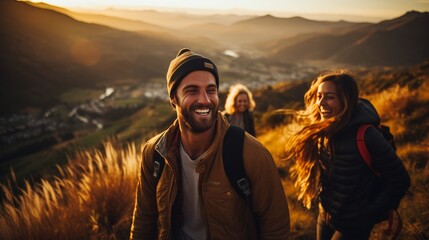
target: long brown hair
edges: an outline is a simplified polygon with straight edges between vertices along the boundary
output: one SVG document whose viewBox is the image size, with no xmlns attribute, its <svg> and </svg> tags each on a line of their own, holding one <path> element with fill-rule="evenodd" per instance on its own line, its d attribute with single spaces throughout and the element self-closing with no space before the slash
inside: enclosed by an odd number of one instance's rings
<svg viewBox="0 0 429 240">
<path fill-rule="evenodd" d="M 331 72 L 320 76 L 313 81 L 309 89 L 304 96 L 305 110 L 296 112 L 296 119 L 303 127 L 295 134 L 290 138 L 285 147 L 287 159 L 295 159 L 295 163 L 291 170 L 292 177 L 295 179 L 295 185 L 298 189 L 298 199 L 303 201 L 304 205 L 310 209 L 312 200 L 317 196 L 319 188 L 320 169 L 318 164 L 319 154 L 319 140 L 324 137 L 329 141 L 330 137 L 342 130 L 346 127 L 350 120 L 358 101 L 359 93 L 357 84 L 353 77 L 347 74 L 340 72 Z M 327 81 L 331 81 L 336 85 L 339 99 L 342 104 L 343 108 L 339 114 L 332 118 L 322 121 L 320 115 L 316 102 L 317 98 L 317 91 L 320 84 Z"/>
</svg>

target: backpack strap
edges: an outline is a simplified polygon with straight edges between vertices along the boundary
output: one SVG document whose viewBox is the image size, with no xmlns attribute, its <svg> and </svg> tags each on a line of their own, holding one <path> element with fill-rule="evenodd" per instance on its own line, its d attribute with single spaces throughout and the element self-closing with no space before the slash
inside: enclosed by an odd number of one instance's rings
<svg viewBox="0 0 429 240">
<path fill-rule="evenodd" d="M 381 174 L 373 168 L 372 164 L 373 162 L 372 157 L 368 150 L 364 139 L 366 130 L 372 125 L 370 124 L 364 124 L 360 126 L 359 126 L 356 137 L 357 144 L 359 152 L 366 164 L 374 173 L 374 174 L 378 176 Z"/>
<path fill-rule="evenodd" d="M 158 179 L 159 179 L 163 170 L 165 163 L 165 159 L 160 155 L 158 151 L 155 150 L 154 153 L 153 157 L 154 169 L 153 176 Z"/>
<path fill-rule="evenodd" d="M 222 155 L 225 172 L 231 184 L 235 190 L 242 198 L 246 199 L 250 199 L 250 185 L 248 180 L 246 176 L 243 159 L 243 148 L 245 132 L 244 130 L 238 127 L 234 126 L 230 126 L 227 131 L 223 141 L 223 148 Z"/>
<path fill-rule="evenodd" d="M 245 199 L 253 215 L 256 228 L 257 236 L 260 237 L 259 219 L 257 215 L 252 209 L 253 203 L 252 205 L 251 191 L 250 184 L 245 172 L 244 162 L 243 155 L 243 147 L 244 143 L 245 131 L 238 127 L 230 125 L 224 137 L 223 144 L 222 158 L 223 158 L 224 169 L 230 183 L 233 187 L 236 192 L 241 198 Z"/>
<path fill-rule="evenodd" d="M 365 133 L 367 129 L 372 125 L 370 124 L 365 124 L 360 126 L 359 126 L 356 139 L 357 140 L 357 144 L 360 154 L 364 160 L 367 166 L 373 171 L 376 176 L 381 176 L 380 172 L 375 170 L 372 165 L 372 157 L 368 150 L 364 140 Z M 388 226 L 386 230 L 385 229 L 384 234 L 388 235 L 392 235 L 392 240 L 398 239 L 397 238 L 402 228 L 402 220 L 399 214 L 396 209 L 391 209 L 389 210 L 388 221 Z M 398 219 L 398 224 L 394 232 L 392 232 L 393 230 L 393 213 L 396 212 Z"/>
</svg>

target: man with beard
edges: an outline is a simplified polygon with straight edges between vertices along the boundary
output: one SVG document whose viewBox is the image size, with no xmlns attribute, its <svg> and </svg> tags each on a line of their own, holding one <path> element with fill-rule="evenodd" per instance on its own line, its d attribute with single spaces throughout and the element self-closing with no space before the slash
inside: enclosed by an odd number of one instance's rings
<svg viewBox="0 0 429 240">
<path fill-rule="evenodd" d="M 194 239 L 198 240 L 215 239 L 289 239 L 290 223 L 288 205 L 277 169 L 271 155 L 265 147 L 249 134 L 245 132 L 243 148 L 243 162 L 251 189 L 251 201 L 247 201 L 239 196 L 229 181 L 224 169 L 222 154 L 224 137 L 230 125 L 218 110 L 219 101 L 218 97 L 219 79 L 216 66 L 211 60 L 187 49 L 181 49 L 175 58 L 171 61 L 166 77 L 170 102 L 177 114 L 177 119 L 167 130 L 149 140 L 143 148 L 142 161 L 138 184 L 130 239 Z M 164 159 L 165 165 L 161 173 L 159 167 L 154 160 L 156 154 Z"/>
</svg>

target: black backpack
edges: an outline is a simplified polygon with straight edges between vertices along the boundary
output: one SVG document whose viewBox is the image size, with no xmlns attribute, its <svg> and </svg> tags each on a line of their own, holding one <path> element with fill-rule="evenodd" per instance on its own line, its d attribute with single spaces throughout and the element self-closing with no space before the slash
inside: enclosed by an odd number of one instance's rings
<svg viewBox="0 0 429 240">
<path fill-rule="evenodd" d="M 373 167 L 373 160 L 371 155 L 368 150 L 364 140 L 365 133 L 367 129 L 374 125 L 368 124 L 364 124 L 359 126 L 356 137 L 356 140 L 359 152 L 366 164 L 377 177 L 381 177 L 381 173 Z M 396 239 L 398 236 L 402 228 L 402 220 L 397 210 L 398 205 L 394 208 L 389 210 L 387 214 L 388 228 L 383 232 L 387 235 L 392 235 L 392 239 Z M 396 152 L 396 147 L 393 134 L 390 132 L 390 128 L 388 126 L 380 124 L 381 125 L 375 126 L 377 129 L 389 143 Z M 393 214 L 396 213 L 398 219 L 398 223 L 395 230 L 393 227 Z"/>
<path fill-rule="evenodd" d="M 251 191 L 249 182 L 245 172 L 243 160 L 243 147 L 245 132 L 243 129 L 234 126 L 230 126 L 227 131 L 224 138 L 223 143 L 223 149 L 222 156 L 224 165 L 224 169 L 227 176 L 230 182 L 237 193 L 241 197 L 246 200 L 250 203 L 250 195 Z M 154 169 L 153 176 L 159 180 L 165 164 L 165 159 L 156 151 L 154 151 Z"/>
<path fill-rule="evenodd" d="M 381 175 L 378 171 L 373 168 L 372 163 L 372 157 L 369 152 L 366 146 L 364 139 L 365 133 L 368 128 L 374 125 L 368 124 L 364 124 L 360 126 L 359 127 L 357 133 L 356 139 L 358 147 L 359 152 L 365 162 L 368 166 L 376 175 Z M 388 126 L 380 124 L 381 125 L 375 126 L 377 129 L 389 143 L 396 152 L 396 147 L 393 134 L 390 132 L 390 128 Z"/>
</svg>

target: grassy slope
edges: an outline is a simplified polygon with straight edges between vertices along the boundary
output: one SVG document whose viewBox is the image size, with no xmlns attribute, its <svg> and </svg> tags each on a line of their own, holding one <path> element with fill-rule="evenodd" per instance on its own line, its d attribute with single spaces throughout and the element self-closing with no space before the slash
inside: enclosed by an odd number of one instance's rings
<svg viewBox="0 0 429 240">
<path fill-rule="evenodd" d="M 57 238 L 68 236 L 79 238 L 105 238 L 128 239 L 135 183 L 139 158 L 139 145 L 130 148 L 125 142 L 135 140 L 135 136 L 140 135 L 149 137 L 164 128 L 174 116 L 166 103 L 145 108 L 124 120 L 120 120 L 110 129 L 105 130 L 105 136 L 116 132 L 119 142 L 112 140 L 99 150 L 95 148 L 73 153 L 70 163 L 61 168 L 62 174 L 51 182 L 42 181 L 42 185 L 28 186 L 19 199 L 15 199 L 13 190 L 3 186 L 5 198 L 0 216 L 0 238 L 22 238 L 39 236 Z M 387 69 L 357 70 L 353 72 L 359 80 L 359 84 L 364 95 L 373 100 L 377 108 L 383 116 L 383 120 L 390 125 L 397 138 L 398 154 L 403 160 L 412 178 L 412 187 L 402 202 L 399 210 L 405 224 L 399 239 L 425 239 L 429 236 L 428 211 L 429 165 L 427 160 L 429 143 L 427 115 L 429 99 L 428 89 L 429 63 L 412 69 Z M 296 200 L 296 193 L 287 173 L 291 163 L 281 161 L 284 143 L 288 136 L 288 132 L 294 127 L 282 119 L 269 122 L 268 111 L 283 107 L 300 106 L 286 101 L 281 106 L 283 98 L 290 97 L 292 93 L 297 96 L 304 94 L 297 92 L 298 86 L 285 84 L 268 89 L 271 97 L 275 93 L 276 98 L 258 98 L 258 104 L 265 106 L 267 110 L 255 113 L 261 117 L 258 123 L 259 140 L 264 143 L 273 154 L 280 171 L 284 176 L 283 181 L 291 210 L 292 234 L 294 239 L 315 239 L 315 209 L 308 211 Z M 96 134 L 81 138 L 81 145 L 89 142 L 100 143 L 103 134 Z M 378 227 L 373 234 L 373 239 L 381 232 Z M 41 224 L 38 218 L 44 219 L 45 225 Z"/>
</svg>

